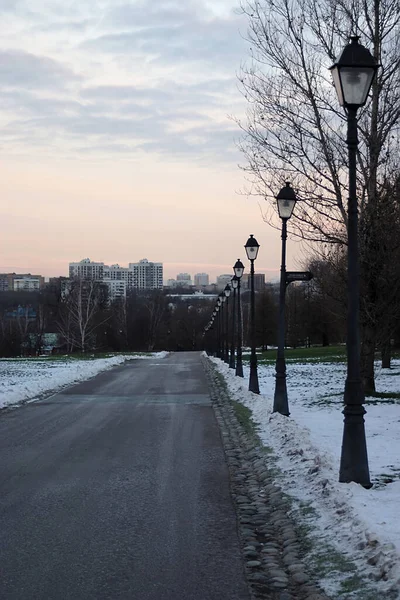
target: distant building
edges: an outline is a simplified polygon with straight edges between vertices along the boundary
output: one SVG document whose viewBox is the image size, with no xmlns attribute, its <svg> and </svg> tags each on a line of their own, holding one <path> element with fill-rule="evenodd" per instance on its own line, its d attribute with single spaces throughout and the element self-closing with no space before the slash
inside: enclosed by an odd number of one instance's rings
<svg viewBox="0 0 400 600">
<path fill-rule="evenodd" d="M 265 274 L 259 273 L 255 273 L 254 276 L 254 286 L 255 290 L 260 291 L 266 290 L 265 289 Z"/>
<path fill-rule="evenodd" d="M 172 288 L 177 287 L 178 285 L 178 281 L 177 283 L 176 279 L 168 279 L 166 283 L 166 286 Z"/>
<path fill-rule="evenodd" d="M 158 263 L 150 262 L 146 259 L 142 259 L 137 263 L 130 263 L 129 267 L 133 272 L 133 287 L 137 289 L 163 289 L 163 263 Z"/>
<path fill-rule="evenodd" d="M 258 273 L 254 273 L 254 287 L 255 291 L 261 291 L 265 290 L 265 274 Z M 250 281 L 250 276 L 248 273 L 244 274 L 243 273 L 241 285 L 243 289 L 250 289 L 251 286 Z"/>
<path fill-rule="evenodd" d="M 73 262 L 69 263 L 69 277 L 72 278 L 89 279 L 97 281 L 102 281 L 104 274 L 104 262 L 92 262 L 89 258 L 85 258 L 79 262 Z"/>
<path fill-rule="evenodd" d="M 13 277 L 13 291 L 39 291 L 44 285 L 44 277 L 37 275 L 32 275 L 29 274 L 25 275 L 17 275 Z"/>
<path fill-rule="evenodd" d="M 209 284 L 209 275 L 205 273 L 198 273 L 194 275 L 194 285 L 197 287 L 208 286 Z"/>
<path fill-rule="evenodd" d="M 221 291 L 226 287 L 226 285 L 231 283 L 231 280 L 233 276 L 232 274 L 223 274 L 218 276 L 216 282 L 217 288 L 220 292 Z"/>
<path fill-rule="evenodd" d="M 108 291 L 108 301 L 112 302 L 119 299 L 125 299 L 126 297 L 127 286 L 126 281 L 122 280 L 105 278 L 104 277 L 103 282 L 107 287 Z"/>
<path fill-rule="evenodd" d="M 29 292 L 38 291 L 43 288 L 45 281 L 44 277 L 40 275 L 10 273 L 9 273 L 0 274 L 0 291 L 27 291 Z"/>
<path fill-rule="evenodd" d="M 184 286 L 188 287 L 192 285 L 191 275 L 187 273 L 179 273 L 176 278 L 177 284 L 177 285 Z"/>
<path fill-rule="evenodd" d="M 0 274 L 0 291 L 2 292 L 7 291 L 11 291 L 12 289 L 12 274 L 11 274 L 4 273 Z"/>
<path fill-rule="evenodd" d="M 69 264 L 69 278 L 74 278 L 87 279 L 106 283 L 110 293 L 111 298 L 126 296 L 126 291 L 133 288 L 138 289 L 162 289 L 163 285 L 163 264 L 150 262 L 146 259 L 143 259 L 137 263 L 130 263 L 128 267 L 120 267 L 117 263 L 109 266 L 101 262 L 94 262 L 87 258 L 79 262 Z"/>
<path fill-rule="evenodd" d="M 121 267 L 117 264 L 109 266 L 104 266 L 103 276 L 103 280 L 106 281 L 106 280 L 121 281 L 125 282 L 125 288 L 129 289 L 133 287 L 133 270 L 129 268 L 125 267 Z"/>
</svg>

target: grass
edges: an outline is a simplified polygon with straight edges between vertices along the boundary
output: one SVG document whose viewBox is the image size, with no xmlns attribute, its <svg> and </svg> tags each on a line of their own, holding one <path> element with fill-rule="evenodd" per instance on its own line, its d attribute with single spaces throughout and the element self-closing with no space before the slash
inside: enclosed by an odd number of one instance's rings
<svg viewBox="0 0 400 600">
<path fill-rule="evenodd" d="M 285 358 L 287 362 L 309 363 L 328 362 L 336 363 L 345 362 L 346 358 L 346 345 L 334 345 L 332 346 L 313 346 L 308 348 L 304 347 L 294 348 L 285 348 Z M 259 364 L 275 364 L 277 351 L 274 348 L 263 352 L 259 351 L 257 353 Z M 250 354 L 243 354 L 243 361 L 249 362 L 250 358 Z M 393 352 L 392 359 L 400 358 L 400 352 Z M 377 352 L 375 360 L 380 360 L 380 356 Z M 388 374 L 398 374 L 398 372 L 392 372 L 388 371 Z"/>
<path fill-rule="evenodd" d="M 285 348 L 285 358 L 287 362 L 308 362 L 345 362 L 346 350 L 345 346 L 319 346 L 321 347 L 299 348 Z M 259 352 L 257 357 L 259 364 L 274 364 L 276 360 L 277 350 L 268 350 L 263 352 Z M 249 361 L 251 356 L 246 354 L 242 357 L 244 361 Z"/>
<path fill-rule="evenodd" d="M 235 414 L 237 419 L 247 434 L 251 434 L 252 436 L 256 435 L 256 426 L 252 418 L 251 410 L 239 402 L 231 400 L 231 403 L 234 409 Z"/>
<path fill-rule="evenodd" d="M 373 589 L 373 585 L 358 574 L 356 565 L 347 555 L 339 551 L 326 541 L 316 538 L 313 520 L 318 517 L 316 509 L 308 502 L 301 502 L 293 512 L 298 515 L 296 528 L 310 573 L 315 580 L 321 582 L 325 579 L 331 579 L 334 574 L 338 587 L 334 598 L 358 600 L 376 600 L 377 592 Z"/>
<path fill-rule="evenodd" d="M 400 393 L 394 392 L 374 392 L 367 395 L 370 397 L 381 399 L 400 399 Z"/>
</svg>

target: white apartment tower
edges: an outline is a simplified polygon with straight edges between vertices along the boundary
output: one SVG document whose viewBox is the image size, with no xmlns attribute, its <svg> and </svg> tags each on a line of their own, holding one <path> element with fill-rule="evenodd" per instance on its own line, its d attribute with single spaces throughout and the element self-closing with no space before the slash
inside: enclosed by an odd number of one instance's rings
<svg viewBox="0 0 400 600">
<path fill-rule="evenodd" d="M 72 278 L 89 279 L 99 281 L 103 280 L 104 274 L 104 263 L 100 262 L 92 262 L 89 258 L 85 258 L 79 262 L 75 262 L 69 263 L 69 277 Z"/>
<path fill-rule="evenodd" d="M 121 267 L 117 264 L 109 266 L 104 266 L 104 279 L 116 281 L 121 281 L 125 282 L 127 290 L 128 289 L 133 287 L 133 271 L 126 267 Z"/>
<path fill-rule="evenodd" d="M 94 262 L 87 258 L 77 262 L 69 263 L 69 277 L 72 278 L 88 279 L 106 283 L 107 284 L 112 298 L 122 297 L 126 297 L 126 291 L 133 288 L 138 289 L 163 289 L 163 264 L 150 262 L 146 259 L 142 259 L 139 263 L 130 263 L 129 268 L 125 267 L 121 267 L 117 264 L 109 266 L 101 262 Z"/>
<path fill-rule="evenodd" d="M 137 263 L 129 263 L 129 269 L 133 271 L 133 287 L 137 289 L 163 289 L 163 264 L 150 262 L 146 259 L 142 259 Z"/>
<path fill-rule="evenodd" d="M 126 299 L 126 292 L 127 288 L 125 280 L 112 279 L 104 278 L 103 283 L 107 286 L 108 290 L 108 296 L 111 301 L 114 301 L 118 299 Z"/>
</svg>

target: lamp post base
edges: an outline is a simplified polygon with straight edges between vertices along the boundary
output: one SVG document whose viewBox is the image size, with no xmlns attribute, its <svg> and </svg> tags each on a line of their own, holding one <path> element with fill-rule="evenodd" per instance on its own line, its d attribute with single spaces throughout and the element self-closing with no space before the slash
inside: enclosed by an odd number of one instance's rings
<svg viewBox="0 0 400 600">
<path fill-rule="evenodd" d="M 238 356 L 236 364 L 235 376 L 243 377 L 243 370 L 241 357 L 239 358 Z"/>
<path fill-rule="evenodd" d="M 343 411 L 344 417 L 344 425 L 340 467 L 339 478 L 339 482 L 344 483 L 354 482 L 359 484 L 368 489 L 372 487 L 370 479 L 365 432 L 364 415 L 366 412 L 362 405 L 350 405 L 345 406 Z"/>
<path fill-rule="evenodd" d="M 282 374 L 276 373 L 276 383 L 275 388 L 274 399 L 273 412 L 278 412 L 284 416 L 288 416 L 291 414 L 289 413 L 288 400 L 286 382 L 286 374 Z"/>
<path fill-rule="evenodd" d="M 258 394 L 260 393 L 259 387 L 258 374 L 257 365 L 251 364 L 250 367 L 249 386 L 248 390 L 252 392 Z"/>
<path fill-rule="evenodd" d="M 229 352 L 228 347 L 226 347 L 224 355 L 224 362 L 227 364 L 229 364 Z"/>
</svg>

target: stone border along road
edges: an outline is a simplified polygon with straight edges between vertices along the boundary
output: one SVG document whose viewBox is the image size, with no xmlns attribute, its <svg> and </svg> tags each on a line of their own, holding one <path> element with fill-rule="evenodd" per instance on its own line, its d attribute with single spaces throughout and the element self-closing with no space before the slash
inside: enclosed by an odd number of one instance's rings
<svg viewBox="0 0 400 600">
<path fill-rule="evenodd" d="M 210 388 L 212 402 L 221 433 L 231 481 L 231 490 L 238 518 L 238 529 L 247 579 L 253 600 L 330 600 L 316 585 L 311 583 L 304 564 L 300 559 L 301 547 L 293 520 L 287 514 L 289 505 L 279 486 L 274 483 L 273 473 L 266 463 L 265 452 L 255 438 L 248 434 L 238 420 L 221 375 L 215 370 L 210 361 L 203 357 L 203 362 Z"/>
</svg>

